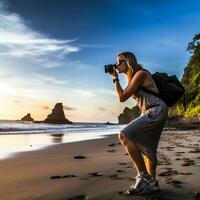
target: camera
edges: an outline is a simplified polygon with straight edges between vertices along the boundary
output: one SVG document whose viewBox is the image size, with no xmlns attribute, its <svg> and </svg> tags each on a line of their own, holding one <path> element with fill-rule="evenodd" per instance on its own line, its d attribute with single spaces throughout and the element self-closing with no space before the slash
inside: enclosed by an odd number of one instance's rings
<svg viewBox="0 0 200 200">
<path fill-rule="evenodd" d="M 117 68 L 116 64 L 109 64 L 104 66 L 105 68 L 105 73 L 110 73 L 114 72 L 114 69 L 118 69 Z"/>
</svg>

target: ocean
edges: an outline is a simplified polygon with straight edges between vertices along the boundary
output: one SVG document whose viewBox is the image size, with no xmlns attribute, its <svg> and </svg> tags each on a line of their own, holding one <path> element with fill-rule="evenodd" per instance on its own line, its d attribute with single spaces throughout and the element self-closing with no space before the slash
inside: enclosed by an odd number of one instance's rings
<svg viewBox="0 0 200 200">
<path fill-rule="evenodd" d="M 25 151 L 31 151 L 62 143 L 67 143 L 87 140 L 104 138 L 108 135 L 119 133 L 119 132 L 125 125 L 117 125 L 119 124 L 110 125 L 98 123 L 78 123 L 63 125 L 57 125 L 42 123 L 37 123 L 20 121 L 4 120 L 0 120 L 0 146 L 1 144 L 0 153 L 0 159 L 4 159 L 9 157 L 14 156 L 18 153 Z"/>
</svg>

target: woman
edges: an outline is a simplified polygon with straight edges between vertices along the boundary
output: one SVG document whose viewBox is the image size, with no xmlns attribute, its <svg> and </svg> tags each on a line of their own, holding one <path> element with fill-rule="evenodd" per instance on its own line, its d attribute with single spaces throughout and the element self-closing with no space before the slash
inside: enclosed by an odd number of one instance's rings
<svg viewBox="0 0 200 200">
<path fill-rule="evenodd" d="M 159 98 L 145 91 L 143 91 L 141 87 L 147 88 L 149 90 L 155 93 L 158 93 L 158 90 L 153 79 L 152 79 L 151 75 L 147 70 L 143 69 L 141 65 L 137 63 L 136 57 L 130 52 L 123 52 L 118 54 L 116 63 L 118 72 L 125 74 L 128 81 L 128 86 L 123 90 L 118 79 L 118 74 L 116 70 L 110 74 L 114 77 L 113 82 L 115 83 L 116 89 L 120 102 L 125 102 L 128 98 L 133 97 L 136 101 L 141 111 L 141 115 L 136 119 L 130 122 L 119 134 L 119 139 L 127 152 L 133 163 L 137 171 L 136 183 L 130 187 L 127 191 L 128 194 L 143 194 L 147 192 L 154 192 L 159 190 L 158 182 L 156 179 L 156 169 L 157 159 L 156 152 L 161 133 L 163 129 L 167 116 L 167 107 L 165 103 Z"/>
</svg>

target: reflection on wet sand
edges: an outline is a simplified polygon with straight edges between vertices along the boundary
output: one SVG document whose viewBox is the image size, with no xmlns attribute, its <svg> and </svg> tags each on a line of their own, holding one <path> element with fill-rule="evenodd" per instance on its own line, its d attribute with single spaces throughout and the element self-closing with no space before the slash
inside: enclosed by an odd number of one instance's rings
<svg viewBox="0 0 200 200">
<path fill-rule="evenodd" d="M 52 139 L 52 143 L 62 143 L 63 141 L 62 142 L 64 134 L 51 134 L 52 138 L 50 139 Z"/>
<path fill-rule="evenodd" d="M 5 135 L 0 135 L 0 159 L 4 159 L 4 158 L 12 156 L 16 153 L 27 151 L 37 150 L 49 146 L 62 143 L 67 143 L 81 141 L 85 140 L 98 139 L 106 137 L 106 135 L 115 134 L 119 131 L 115 129 L 104 132 L 106 131 L 104 130 L 100 130 L 98 131 L 96 130 L 88 132 L 82 131 L 78 132 L 55 132 L 51 134 L 47 134 L 43 133 L 42 134 L 38 134 L 32 133 L 34 134 L 25 133 L 21 134 Z"/>
</svg>

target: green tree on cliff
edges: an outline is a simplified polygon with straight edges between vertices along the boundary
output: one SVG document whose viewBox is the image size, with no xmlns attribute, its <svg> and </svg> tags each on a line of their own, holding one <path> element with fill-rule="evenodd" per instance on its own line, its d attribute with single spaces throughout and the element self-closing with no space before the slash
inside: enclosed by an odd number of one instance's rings
<svg viewBox="0 0 200 200">
<path fill-rule="evenodd" d="M 183 76 L 181 81 L 184 86 L 186 90 L 186 97 L 187 109 L 185 113 L 182 104 L 182 100 L 180 100 L 176 106 L 172 107 L 169 111 L 170 115 L 182 115 L 186 117 L 193 117 L 200 116 L 200 33 L 194 36 L 193 41 L 188 44 L 188 46 L 187 50 L 189 51 L 190 55 L 190 59 L 186 67 L 185 67 Z"/>
<path fill-rule="evenodd" d="M 186 117 L 193 116 L 199 116 L 200 114 L 200 33 L 194 36 L 193 41 L 188 44 L 188 48 L 187 49 L 190 53 L 191 56 L 189 62 L 184 71 L 184 73 L 181 81 L 185 87 L 186 88 L 187 104 L 187 112 L 186 110 L 185 115 Z"/>
<path fill-rule="evenodd" d="M 169 109 L 169 115 L 172 116 L 176 116 L 193 117 L 200 116 L 200 33 L 195 35 L 192 41 L 188 45 L 187 50 L 189 51 L 190 55 L 190 59 L 187 65 L 184 70 L 184 73 L 182 77 L 181 81 L 184 86 L 186 90 L 186 99 L 187 109 L 185 113 L 182 102 L 183 100 L 182 98 L 176 105 Z"/>
</svg>

